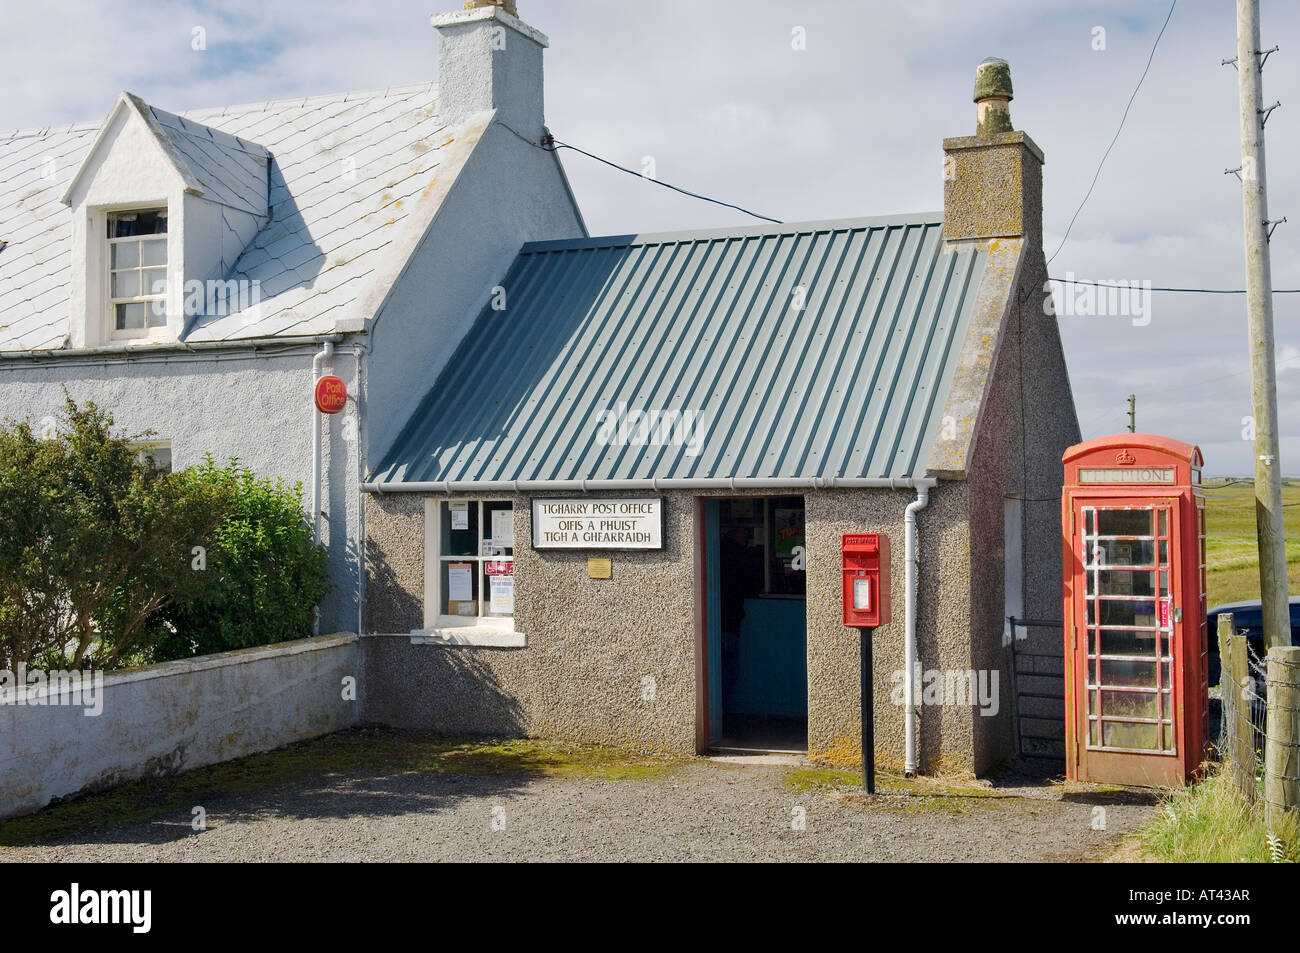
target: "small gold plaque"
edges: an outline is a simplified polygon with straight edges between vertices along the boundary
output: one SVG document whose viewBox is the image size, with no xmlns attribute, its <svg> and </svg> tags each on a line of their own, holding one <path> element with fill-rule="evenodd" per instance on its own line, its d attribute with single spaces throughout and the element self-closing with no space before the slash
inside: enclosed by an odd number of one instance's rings
<svg viewBox="0 0 1300 953">
<path fill-rule="evenodd" d="M 588 577 L 591 579 L 608 579 L 612 578 L 612 560 L 609 558 L 588 558 L 587 563 Z"/>
</svg>

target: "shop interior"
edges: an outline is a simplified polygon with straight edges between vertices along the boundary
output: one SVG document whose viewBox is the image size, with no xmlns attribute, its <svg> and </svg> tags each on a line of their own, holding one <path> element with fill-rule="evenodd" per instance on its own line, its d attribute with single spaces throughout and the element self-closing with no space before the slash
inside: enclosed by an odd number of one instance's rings
<svg viewBox="0 0 1300 953">
<path fill-rule="evenodd" d="M 807 751 L 806 554 L 804 535 L 804 501 L 802 497 L 753 497 L 706 501 L 708 585 L 709 739 L 713 750 Z"/>
</svg>

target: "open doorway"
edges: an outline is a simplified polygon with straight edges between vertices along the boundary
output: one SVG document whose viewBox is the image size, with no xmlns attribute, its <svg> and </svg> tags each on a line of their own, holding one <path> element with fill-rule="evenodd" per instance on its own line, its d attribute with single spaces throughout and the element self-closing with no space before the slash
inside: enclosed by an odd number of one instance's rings
<svg viewBox="0 0 1300 953">
<path fill-rule="evenodd" d="M 803 497 L 714 499 L 705 502 L 707 622 L 705 631 L 708 665 L 708 735 L 710 748 L 777 751 L 807 751 L 806 554 L 804 535 L 804 502 Z"/>
</svg>

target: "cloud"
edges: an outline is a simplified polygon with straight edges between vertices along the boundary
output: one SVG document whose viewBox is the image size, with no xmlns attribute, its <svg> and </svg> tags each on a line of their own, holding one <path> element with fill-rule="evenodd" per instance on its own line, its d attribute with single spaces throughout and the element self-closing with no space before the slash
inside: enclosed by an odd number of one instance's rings
<svg viewBox="0 0 1300 953">
<path fill-rule="evenodd" d="M 1055 250 L 1111 139 L 1168 8 L 1167 0 L 1043 3 L 1034 0 L 843 2 L 836 0 L 626 0 L 519 0 L 521 15 L 552 38 L 546 61 L 548 122 L 558 137 L 634 168 L 649 154 L 667 182 L 793 222 L 941 208 L 941 140 L 974 131 L 973 67 L 990 54 L 1010 60 L 1016 92 L 1012 119 L 1044 149 L 1044 247 Z M 373 0 L 362 5 L 253 0 L 156 3 L 142 12 L 88 2 L 8 4 L 0 44 L 10 93 L 0 104 L 0 129 L 100 119 L 123 87 L 171 110 L 381 87 L 436 78 L 436 44 L 428 13 L 460 6 L 459 0 Z M 1239 289 L 1244 283 L 1239 182 L 1222 172 L 1239 164 L 1236 72 L 1219 64 L 1235 48 L 1231 4 L 1181 4 L 1176 10 L 1123 132 L 1050 273 L 1102 280 L 1139 278 L 1157 284 Z M 1139 426 L 1206 445 L 1208 472 L 1249 472 L 1252 449 L 1238 435 L 1250 399 L 1243 297 L 1155 294 L 1149 326 L 1060 318 L 1074 396 L 1088 437 L 1124 429 L 1128 394 L 1137 393 Z M 675 230 L 751 222 L 742 214 L 681 196 L 566 152 L 563 161 L 593 233 Z M 1275 303 L 1283 468 L 1300 473 L 1300 382 L 1294 372 L 1300 347 L 1300 295 L 1278 295 Z M 1271 217 L 1300 210 L 1300 181 L 1287 158 L 1300 150 L 1300 122 L 1284 108 L 1268 124 Z M 1283 224 L 1273 236 L 1273 275 L 1277 287 L 1300 287 L 1300 229 Z M 1273 3 L 1263 10 L 1264 43 L 1300 47 L 1300 5 Z M 1266 101 L 1300 102 L 1300 69 L 1284 54 L 1270 59 L 1264 78 Z M 206 28 L 206 50 L 191 49 L 194 27 Z M 803 28 L 805 49 L 792 44 L 794 28 Z M 1096 28 L 1104 29 L 1105 49 L 1095 49 Z"/>
</svg>

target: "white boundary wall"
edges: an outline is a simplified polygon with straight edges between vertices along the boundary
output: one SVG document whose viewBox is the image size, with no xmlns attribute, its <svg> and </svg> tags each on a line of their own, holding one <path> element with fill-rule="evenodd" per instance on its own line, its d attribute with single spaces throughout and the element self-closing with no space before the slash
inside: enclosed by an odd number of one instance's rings
<svg viewBox="0 0 1300 953">
<path fill-rule="evenodd" d="M 31 813 L 57 799 L 135 779 L 175 773 L 342 730 L 357 723 L 360 674 L 358 640 L 354 634 L 336 634 L 157 665 L 103 676 L 102 713 L 90 718 L 80 706 L 0 704 L 0 818 Z M 344 678 L 354 678 L 353 689 L 345 699 Z"/>
</svg>

